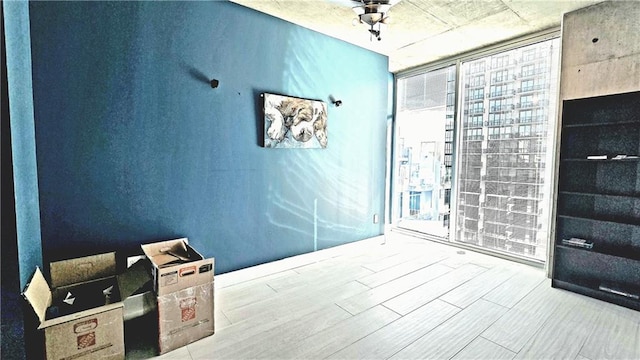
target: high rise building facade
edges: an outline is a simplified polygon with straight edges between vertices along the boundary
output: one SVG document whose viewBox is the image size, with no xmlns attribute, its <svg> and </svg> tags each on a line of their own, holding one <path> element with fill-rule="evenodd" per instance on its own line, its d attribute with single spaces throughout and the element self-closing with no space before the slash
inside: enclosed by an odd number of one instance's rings
<svg viewBox="0 0 640 360">
<path fill-rule="evenodd" d="M 479 59 L 463 64 L 461 78 L 461 121 L 456 169 L 457 183 L 457 202 L 454 240 L 518 256 L 541 260 L 545 258 L 551 207 L 551 196 L 553 144 L 553 132 L 555 128 L 558 66 L 558 40 L 554 39 Z"/>
</svg>

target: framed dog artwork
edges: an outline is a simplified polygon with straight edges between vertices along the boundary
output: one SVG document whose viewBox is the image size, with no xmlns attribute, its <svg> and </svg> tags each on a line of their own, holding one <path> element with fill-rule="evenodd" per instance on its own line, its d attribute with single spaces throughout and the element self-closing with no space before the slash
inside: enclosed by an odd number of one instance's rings
<svg viewBox="0 0 640 360">
<path fill-rule="evenodd" d="M 306 99 L 267 93 L 260 94 L 264 101 L 264 147 L 271 148 L 327 148 L 327 105 L 324 101 Z"/>
</svg>

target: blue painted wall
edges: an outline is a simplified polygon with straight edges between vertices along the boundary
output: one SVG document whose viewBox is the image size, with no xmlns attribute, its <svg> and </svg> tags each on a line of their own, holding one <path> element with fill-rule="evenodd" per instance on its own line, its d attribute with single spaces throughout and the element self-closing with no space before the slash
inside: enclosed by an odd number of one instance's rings
<svg viewBox="0 0 640 360">
<path fill-rule="evenodd" d="M 45 262 L 111 250 L 135 252 L 141 243 L 184 236 L 206 256 L 215 256 L 218 273 L 382 234 L 382 224 L 373 224 L 373 214 L 384 211 L 385 145 L 390 80 L 388 58 L 229 2 L 31 2 L 30 7 L 37 159 L 40 196 L 42 243 Z M 328 107 L 328 149 L 267 149 L 259 146 L 263 133 L 259 93 L 270 92 L 328 101 L 331 95 L 344 101 L 340 108 Z M 219 78 L 220 86 L 213 90 L 207 81 Z"/>
<path fill-rule="evenodd" d="M 11 150 L 13 171 L 13 180 L 15 205 L 15 232 L 19 283 L 21 288 L 27 284 L 36 267 L 42 264 L 41 234 L 39 205 L 37 163 L 35 134 L 34 107 L 32 92 L 31 55 L 29 25 L 30 21 L 28 3 L 23 1 L 8 1 L 2 2 L 6 49 L 7 82 L 10 118 Z M 11 237 L 3 237 L 3 242 L 12 241 Z M 5 260 L 13 264 L 13 260 Z"/>
</svg>

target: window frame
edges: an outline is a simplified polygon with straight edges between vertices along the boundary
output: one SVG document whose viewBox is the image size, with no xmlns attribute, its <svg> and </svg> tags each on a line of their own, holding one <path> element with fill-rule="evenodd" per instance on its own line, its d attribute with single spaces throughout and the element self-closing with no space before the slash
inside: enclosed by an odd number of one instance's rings
<svg viewBox="0 0 640 360">
<path fill-rule="evenodd" d="M 452 181 L 456 181 L 456 172 L 457 164 L 460 163 L 458 147 L 463 136 L 460 132 L 460 118 L 465 109 L 463 104 L 457 100 L 464 90 L 461 80 L 461 63 L 481 59 L 502 52 L 548 40 L 560 39 L 560 27 L 556 26 L 526 36 L 514 38 L 486 47 L 462 53 L 436 61 L 394 73 L 394 108 L 397 104 L 397 89 L 398 83 L 401 79 L 423 73 L 437 70 L 456 65 L 455 78 L 456 76 L 455 109 L 454 139 L 453 143 L 454 151 L 453 155 L 448 155 L 452 160 Z M 548 237 L 546 262 L 542 263 L 524 258 L 508 256 L 483 250 L 475 247 L 469 247 L 454 241 L 447 241 L 446 243 L 453 246 L 472 249 L 479 252 L 485 252 L 495 256 L 527 264 L 547 268 L 547 273 L 552 265 L 551 257 L 551 236 Z M 392 218 L 391 198 L 393 193 L 391 189 L 394 174 L 390 173 L 388 179 L 385 210 L 389 220 Z M 453 206 L 458 203 L 456 198 L 465 194 L 458 194 L 455 185 L 452 190 L 449 203 Z M 489 79 L 485 79 L 483 74 L 475 76 L 473 83 L 479 86 L 484 86 Z M 532 160 L 529 155 L 519 154 L 515 155 L 519 161 L 527 164 Z M 539 72 L 540 66 L 527 67 L 528 72 L 525 76 L 534 76 Z M 533 61 L 541 55 L 533 51 L 528 51 L 526 61 Z M 479 61 L 477 70 L 485 70 L 492 64 Z M 553 227 L 553 219 L 550 219 L 546 232 L 551 235 Z M 551 163 L 546 165 L 552 169 L 556 167 L 556 157 L 551 157 Z M 455 224 L 456 211 L 452 207 L 450 223 Z M 556 197 L 556 190 L 552 187 L 550 195 L 553 202 Z M 395 139 L 391 133 L 391 147 L 388 151 L 393 152 Z M 558 137 L 557 126 L 550 125 L 556 132 L 553 139 L 557 142 Z M 559 85 L 554 93 L 549 96 L 559 97 Z M 535 109 L 533 123 L 537 122 L 538 116 Z M 511 133 L 512 138 L 518 135 L 514 128 Z M 391 129 L 392 133 L 395 127 L 395 117 Z M 513 76 L 523 76 L 523 74 L 509 74 Z M 450 237 L 454 236 L 454 231 L 450 231 Z M 394 164 L 390 162 L 388 166 L 392 168 Z M 464 206 L 464 201 L 460 201 L 460 205 Z M 435 237 L 431 240 L 441 241 Z M 394 159 L 393 154 L 388 159 Z M 489 91 L 485 95 L 490 96 Z M 511 119 L 512 123 L 517 119 Z M 560 115 L 556 114 L 556 119 Z M 519 89 L 510 89 L 516 91 Z"/>
</svg>

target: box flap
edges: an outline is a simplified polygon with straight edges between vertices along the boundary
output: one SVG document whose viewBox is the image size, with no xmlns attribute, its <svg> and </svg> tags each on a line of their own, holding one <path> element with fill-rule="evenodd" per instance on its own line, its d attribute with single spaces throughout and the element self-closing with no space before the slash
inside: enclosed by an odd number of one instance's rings
<svg viewBox="0 0 640 360">
<path fill-rule="evenodd" d="M 179 257 L 169 254 L 158 254 L 151 257 L 151 261 L 159 267 L 161 267 L 164 265 L 169 264 L 175 262 L 181 261 Z"/>
<path fill-rule="evenodd" d="M 145 266 L 146 260 L 139 260 L 121 274 L 118 276 L 118 284 L 122 301 L 134 294 L 152 280 L 151 279 L 150 273 Z"/>
<path fill-rule="evenodd" d="M 201 255 L 194 259 L 189 249 L 187 238 L 182 238 L 180 239 L 171 240 L 141 245 L 143 250 L 143 251 L 153 264 L 159 267 L 170 263 L 179 262 L 187 262 L 202 259 Z"/>
<path fill-rule="evenodd" d="M 52 294 L 48 284 L 41 271 L 37 266 L 35 272 L 33 275 L 31 281 L 27 284 L 23 293 L 24 297 L 31 306 L 38 317 L 41 323 L 45 320 L 46 312 L 52 301 Z"/>
<path fill-rule="evenodd" d="M 55 288 L 67 285 L 84 282 L 92 280 L 117 275 L 115 252 L 94 255 L 55 262 L 50 263 L 51 280 L 52 287 Z"/>
</svg>

